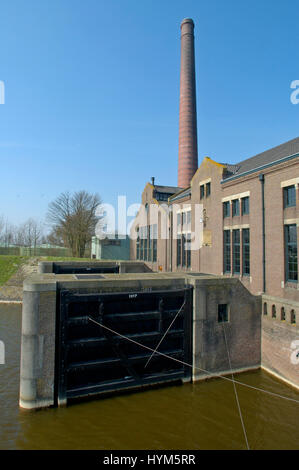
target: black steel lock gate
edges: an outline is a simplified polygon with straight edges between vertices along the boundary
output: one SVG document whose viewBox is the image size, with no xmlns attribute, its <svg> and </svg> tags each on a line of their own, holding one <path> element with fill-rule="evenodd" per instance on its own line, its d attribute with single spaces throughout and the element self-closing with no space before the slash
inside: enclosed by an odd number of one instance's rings
<svg viewBox="0 0 299 470">
<path fill-rule="evenodd" d="M 54 274 L 88 274 L 119 273 L 119 267 L 118 265 L 110 266 L 101 266 L 97 265 L 88 267 L 84 266 L 70 266 L 60 265 L 55 263 L 54 262 L 53 269 Z"/>
<path fill-rule="evenodd" d="M 191 368 L 181 362 L 191 364 L 192 338 L 191 332 L 192 316 L 192 286 L 177 290 L 97 294 L 77 294 L 64 290 L 60 294 L 60 304 L 58 312 L 59 334 L 57 348 L 57 360 L 56 391 L 58 404 L 71 399 L 108 392 L 177 380 L 191 376 Z M 165 334 L 165 336 L 157 351 L 166 355 L 152 354 Z"/>
</svg>

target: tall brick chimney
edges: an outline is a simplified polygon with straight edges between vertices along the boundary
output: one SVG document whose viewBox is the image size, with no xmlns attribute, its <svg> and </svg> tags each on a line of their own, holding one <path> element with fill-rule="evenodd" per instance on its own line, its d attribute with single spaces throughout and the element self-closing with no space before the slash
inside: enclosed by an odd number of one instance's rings
<svg viewBox="0 0 299 470">
<path fill-rule="evenodd" d="M 198 167 L 197 132 L 196 101 L 195 68 L 194 43 L 194 23 L 192 19 L 187 18 L 182 21 L 181 26 L 181 59 L 180 82 L 180 100 L 179 123 L 179 147 L 178 170 L 178 186 L 184 188 L 188 187 L 192 178 Z"/>
</svg>

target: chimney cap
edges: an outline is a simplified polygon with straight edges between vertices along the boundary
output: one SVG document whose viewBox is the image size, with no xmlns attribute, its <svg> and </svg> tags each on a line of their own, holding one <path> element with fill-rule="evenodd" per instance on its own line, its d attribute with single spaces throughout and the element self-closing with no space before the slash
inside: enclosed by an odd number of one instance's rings
<svg viewBox="0 0 299 470">
<path fill-rule="evenodd" d="M 182 20 L 181 25 L 181 29 L 183 25 L 183 24 L 188 23 L 190 23 L 194 28 L 194 21 L 190 18 L 186 18 Z"/>
</svg>

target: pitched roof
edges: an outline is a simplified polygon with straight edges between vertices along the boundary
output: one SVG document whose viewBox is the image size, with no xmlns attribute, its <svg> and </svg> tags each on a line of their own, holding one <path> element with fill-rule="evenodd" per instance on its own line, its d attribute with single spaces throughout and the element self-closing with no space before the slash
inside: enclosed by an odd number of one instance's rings
<svg viewBox="0 0 299 470">
<path fill-rule="evenodd" d="M 234 165 L 226 164 L 227 168 L 224 177 L 224 179 L 228 178 L 232 176 L 237 176 L 243 173 L 248 171 L 252 171 L 261 167 L 268 164 L 278 162 L 280 159 L 297 154 L 299 154 L 299 137 L 298 137 L 287 142 L 263 152 L 252 157 L 244 160 Z"/>
<path fill-rule="evenodd" d="M 170 194 L 174 194 L 182 190 L 183 188 L 168 186 L 166 186 L 154 185 L 155 190 L 158 192 Z"/>
<path fill-rule="evenodd" d="M 180 192 L 173 194 L 170 198 L 169 197 L 170 201 L 180 200 L 178 199 L 183 199 L 183 198 L 191 196 L 191 187 L 189 186 L 188 188 L 182 189 L 181 188 Z"/>
</svg>

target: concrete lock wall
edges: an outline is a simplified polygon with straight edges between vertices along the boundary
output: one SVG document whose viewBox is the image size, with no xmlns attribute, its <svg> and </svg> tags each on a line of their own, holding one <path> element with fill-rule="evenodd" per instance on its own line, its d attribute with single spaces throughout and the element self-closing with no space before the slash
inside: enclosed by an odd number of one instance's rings
<svg viewBox="0 0 299 470">
<path fill-rule="evenodd" d="M 261 363 L 261 297 L 252 295 L 242 284 L 238 279 L 212 278 L 194 280 L 195 286 L 194 292 L 193 329 L 193 380 L 202 380 L 218 374 L 226 374 L 232 371 L 237 372 L 259 368 Z M 227 305 L 228 321 L 224 322 L 218 321 L 218 304 Z"/>
<path fill-rule="evenodd" d="M 229 279 L 213 276 L 175 274 L 137 273 L 133 274 L 103 274 L 101 279 L 86 278 L 78 280 L 75 275 L 36 274 L 24 281 L 24 297 L 22 319 L 21 369 L 20 386 L 20 407 L 30 409 L 55 405 L 55 380 L 56 298 L 62 288 L 82 293 L 128 292 L 138 292 L 156 290 L 179 289 L 189 285 L 193 285 L 193 359 L 190 365 L 190 380 L 200 380 L 215 375 L 231 372 L 228 360 L 227 350 L 229 351 L 232 368 L 237 371 L 259 367 L 261 362 L 261 298 L 251 295 L 237 279 Z M 218 303 L 229 305 L 229 321 L 224 325 L 218 322 Z M 227 348 L 222 329 L 225 328 L 227 343 Z"/>
<path fill-rule="evenodd" d="M 38 267 L 38 272 L 42 274 L 54 273 L 55 266 L 59 267 L 78 268 L 102 268 L 119 266 L 119 273 L 136 273 L 151 272 L 151 269 L 142 261 L 104 261 L 92 261 L 88 262 L 84 261 L 47 261 L 39 262 Z"/>
<path fill-rule="evenodd" d="M 40 278 L 37 282 L 25 281 L 23 293 L 21 354 L 20 377 L 20 407 L 30 409 L 54 405 L 54 383 L 55 361 L 55 340 L 56 334 L 55 330 L 56 316 L 56 283 L 52 281 L 48 282 Z"/>
</svg>

